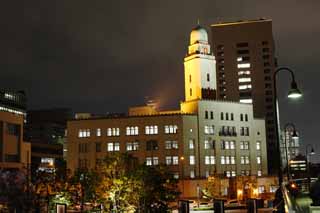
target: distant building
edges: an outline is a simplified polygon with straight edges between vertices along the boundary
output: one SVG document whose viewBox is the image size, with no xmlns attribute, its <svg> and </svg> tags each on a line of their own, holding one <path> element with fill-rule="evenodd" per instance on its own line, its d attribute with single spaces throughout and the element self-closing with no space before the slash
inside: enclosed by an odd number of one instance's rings
<svg viewBox="0 0 320 213">
<path fill-rule="evenodd" d="M 299 155 L 289 161 L 290 173 L 290 174 L 293 179 L 305 178 L 307 175 L 307 164 L 306 157 L 302 155 Z"/>
<path fill-rule="evenodd" d="M 273 101 L 274 94 L 273 87 L 273 74 L 276 68 L 275 49 L 274 41 L 272 33 L 272 20 L 262 19 L 257 20 L 242 21 L 227 23 L 220 23 L 211 25 L 211 29 L 213 49 L 216 61 L 217 76 L 216 80 L 217 84 L 217 98 L 219 99 L 253 104 L 253 117 L 265 119 L 266 125 L 266 129 L 269 172 L 276 173 L 278 166 L 277 158 L 274 157 L 276 144 L 275 119 Z"/>
<path fill-rule="evenodd" d="M 29 143 L 23 141 L 23 128 L 24 120 L 24 116 L 16 113 L 0 111 L 0 169 L 11 170 L 22 170 L 27 172 L 30 164 L 31 164 L 31 147 Z"/>
<path fill-rule="evenodd" d="M 128 152 L 138 159 L 140 163 L 144 163 L 149 166 L 164 164 L 168 165 L 176 178 L 185 179 L 199 179 L 211 176 L 217 176 L 230 179 L 239 176 L 254 176 L 258 177 L 267 175 L 267 166 L 265 126 L 264 119 L 254 119 L 252 104 L 227 101 L 223 100 L 215 101 L 215 59 L 211 53 L 206 30 L 198 25 L 191 33 L 189 50 L 185 60 L 185 87 L 186 101 L 181 103 L 180 110 L 166 111 L 159 111 L 152 105 L 130 108 L 129 115 L 96 117 L 88 114 L 69 121 L 67 127 L 68 150 L 67 161 L 67 167 L 73 172 L 80 168 L 94 169 L 106 156 L 116 152 Z"/>
<path fill-rule="evenodd" d="M 300 146 L 299 141 L 299 137 L 297 138 L 292 138 L 293 130 L 292 128 L 288 128 L 287 131 L 281 131 L 281 137 L 280 148 L 282 163 L 282 168 L 286 168 L 287 166 L 287 161 L 289 161 L 295 158 L 299 155 L 299 150 Z"/>
<path fill-rule="evenodd" d="M 16 91 L 5 89 L 1 89 L 0 92 L 0 111 L 4 111 L 13 113 L 21 115 L 26 116 L 26 103 L 27 101 L 26 96 L 24 91 Z"/>
<path fill-rule="evenodd" d="M 57 161 L 63 161 L 63 153 L 65 140 L 66 124 L 68 119 L 72 118 L 72 114 L 70 109 L 60 108 L 53 109 L 33 110 L 27 112 L 27 120 L 25 128 L 25 138 L 31 143 L 32 169 L 33 173 L 38 170 L 45 171 L 55 171 Z"/>
</svg>

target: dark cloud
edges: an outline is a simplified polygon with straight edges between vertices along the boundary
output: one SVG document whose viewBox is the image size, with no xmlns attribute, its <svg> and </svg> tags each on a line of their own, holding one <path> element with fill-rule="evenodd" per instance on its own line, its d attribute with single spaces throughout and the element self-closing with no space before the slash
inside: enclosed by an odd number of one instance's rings
<svg viewBox="0 0 320 213">
<path fill-rule="evenodd" d="M 141 104 L 146 96 L 156 96 L 161 100 L 164 107 L 178 107 L 179 101 L 183 99 L 183 58 L 186 52 L 190 31 L 199 18 L 203 26 L 223 21 L 254 19 L 264 17 L 273 19 L 273 31 L 279 64 L 291 67 L 296 71 L 298 80 L 305 94 L 304 99 L 296 103 L 290 103 L 284 96 L 289 83 L 286 77 L 280 76 L 279 90 L 281 117 L 283 123 L 288 121 L 296 123 L 302 135 L 302 144 L 316 143 L 317 135 L 320 101 L 317 89 L 319 75 L 319 68 L 320 42 L 319 12 L 320 4 L 318 0 L 301 1 L 297 0 L 269 1 L 245 0 L 238 1 L 230 0 L 219 1 L 205 0 L 198 1 L 184 0 L 167 0 L 159 1 L 141 0 L 137 1 L 127 0 L 89 0 L 48 1 L 40 0 L 3 1 L 0 6 L 0 54 L 1 86 L 27 90 L 30 108 L 44 108 L 58 106 L 72 107 L 76 111 L 108 112 L 117 111 L 126 111 L 128 106 Z"/>
</svg>

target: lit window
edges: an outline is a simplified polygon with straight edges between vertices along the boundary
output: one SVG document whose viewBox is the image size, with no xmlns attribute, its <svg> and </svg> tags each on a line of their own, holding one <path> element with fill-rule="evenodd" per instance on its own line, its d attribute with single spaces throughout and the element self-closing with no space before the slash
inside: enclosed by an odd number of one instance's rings
<svg viewBox="0 0 320 213">
<path fill-rule="evenodd" d="M 252 103 L 252 99 L 240 99 L 240 103 Z"/>
<path fill-rule="evenodd" d="M 138 135 L 139 133 L 139 128 L 136 126 L 132 126 L 130 127 L 126 127 L 126 135 Z"/>
<path fill-rule="evenodd" d="M 108 128 L 107 131 L 107 136 L 119 136 L 120 134 L 120 129 L 118 128 Z"/>
<path fill-rule="evenodd" d="M 225 156 L 225 164 L 230 164 L 230 156 Z"/>
<path fill-rule="evenodd" d="M 189 142 L 189 149 L 194 149 L 194 140 L 190 139 Z"/>
<path fill-rule="evenodd" d="M 221 164 L 225 164 L 225 156 L 221 156 Z"/>
<path fill-rule="evenodd" d="M 242 57 L 237 57 L 237 61 L 239 62 L 242 61 Z"/>
<path fill-rule="evenodd" d="M 189 156 L 190 165 L 195 165 L 195 157 L 196 156 L 193 155 Z"/>
<path fill-rule="evenodd" d="M 249 156 L 245 156 L 245 164 L 250 164 Z"/>
<path fill-rule="evenodd" d="M 146 126 L 145 129 L 145 134 L 150 135 L 158 134 L 158 126 L 156 125 L 152 126 Z"/>
<path fill-rule="evenodd" d="M 235 171 L 231 171 L 231 176 L 234 177 L 236 176 L 236 172 Z"/>
<path fill-rule="evenodd" d="M 153 165 L 158 165 L 159 164 L 159 160 L 158 157 L 153 157 Z"/>
<path fill-rule="evenodd" d="M 98 128 L 96 131 L 96 136 L 99 137 L 101 136 L 101 128 Z"/>
<path fill-rule="evenodd" d="M 192 170 L 190 172 L 190 178 L 195 178 L 195 172 L 196 171 Z"/>
<path fill-rule="evenodd" d="M 107 146 L 107 150 L 110 151 L 114 151 L 113 148 L 113 143 L 108 143 Z"/>
<path fill-rule="evenodd" d="M 214 135 L 214 126 L 213 125 L 209 126 L 210 125 L 205 125 L 204 128 L 204 132 L 205 134 Z"/>
<path fill-rule="evenodd" d="M 250 75 L 251 73 L 251 71 L 249 70 L 245 70 L 247 71 L 240 70 L 242 71 L 238 71 L 238 75 Z"/>
<path fill-rule="evenodd" d="M 230 141 L 230 149 L 235 149 L 235 141 Z"/>
<path fill-rule="evenodd" d="M 173 156 L 172 159 L 173 165 L 178 165 L 179 161 L 179 160 L 178 156 Z"/>
<path fill-rule="evenodd" d="M 230 177 L 231 175 L 230 171 L 226 171 L 226 173 L 225 171 L 226 177 Z"/>
<path fill-rule="evenodd" d="M 243 78 L 239 78 L 238 81 L 240 83 L 251 82 L 251 78 L 247 77 Z"/>
<path fill-rule="evenodd" d="M 176 141 L 165 141 L 165 149 L 178 149 L 178 142 Z"/>
<path fill-rule="evenodd" d="M 164 129 L 165 127 L 165 134 L 173 134 L 177 133 L 177 129 L 178 129 L 177 125 L 165 125 Z"/>
<path fill-rule="evenodd" d="M 261 157 L 259 156 L 257 156 L 257 164 L 261 164 Z"/>
<path fill-rule="evenodd" d="M 78 137 L 82 138 L 89 137 L 90 137 L 90 129 L 79 129 L 78 133 Z"/>
<path fill-rule="evenodd" d="M 240 68 L 250 68 L 251 64 L 250 66 L 250 63 L 244 63 L 240 64 L 237 64 L 237 67 Z"/>
<path fill-rule="evenodd" d="M 115 144 L 114 142 L 114 151 L 119 151 L 120 149 L 120 145 L 117 141 Z"/>
<path fill-rule="evenodd" d="M 239 85 L 239 90 L 244 90 L 251 89 L 252 88 L 251 84 L 246 84 L 248 85 Z"/>
<path fill-rule="evenodd" d="M 148 166 L 152 165 L 152 158 L 151 157 L 147 157 L 146 160 L 146 165 Z"/>
<path fill-rule="evenodd" d="M 261 143 L 262 142 L 258 141 L 256 143 L 256 149 L 259 150 L 261 149 Z"/>
<path fill-rule="evenodd" d="M 235 156 L 231 156 L 230 158 L 230 162 L 231 164 L 235 164 Z"/>
<path fill-rule="evenodd" d="M 249 141 L 240 141 L 240 149 L 243 150 L 248 150 L 249 148 Z"/>
<path fill-rule="evenodd" d="M 127 145 L 127 151 L 135 151 L 139 149 L 139 142 L 128 142 Z"/>
<path fill-rule="evenodd" d="M 170 156 L 166 156 L 166 165 L 171 165 L 172 163 L 172 157 Z"/>
<path fill-rule="evenodd" d="M 205 156 L 205 165 L 211 165 L 215 164 L 215 156 Z"/>
</svg>

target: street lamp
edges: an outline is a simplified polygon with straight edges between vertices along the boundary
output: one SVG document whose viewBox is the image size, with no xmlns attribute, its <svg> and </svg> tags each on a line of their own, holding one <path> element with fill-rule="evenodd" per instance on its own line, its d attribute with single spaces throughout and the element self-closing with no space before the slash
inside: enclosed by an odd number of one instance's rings
<svg viewBox="0 0 320 213">
<path fill-rule="evenodd" d="M 308 156 L 310 155 L 314 155 L 315 153 L 313 146 L 311 144 L 307 144 L 306 149 L 306 158 L 307 168 L 307 172 L 308 178 L 307 176 L 308 180 L 308 189 L 310 192 L 310 186 L 311 182 L 310 171 L 309 163 L 310 159 L 308 161 Z M 311 149 L 309 153 L 308 154 L 308 150 L 309 146 Z"/>
<path fill-rule="evenodd" d="M 287 133 L 286 135 L 288 127 L 291 127 L 293 131 L 291 137 L 293 139 L 297 139 L 298 137 L 298 135 L 296 131 L 295 125 L 292 123 L 287 123 L 284 127 L 284 145 L 286 158 L 286 162 L 287 166 L 286 164 L 287 170 L 286 168 L 287 178 L 288 183 L 290 179 L 289 167 L 289 163 L 288 150 L 287 143 L 286 138 L 287 140 Z"/>
<path fill-rule="evenodd" d="M 281 160 L 280 145 L 279 130 L 278 111 L 277 92 L 276 79 L 276 75 L 281 71 L 287 71 L 290 73 L 291 77 L 291 87 L 288 93 L 288 98 L 292 99 L 296 99 L 302 96 L 302 92 L 298 89 L 294 74 L 292 70 L 286 67 L 278 67 L 280 68 L 276 69 L 273 75 L 273 81 L 274 97 L 273 101 L 274 109 L 274 113 L 276 132 L 276 153 L 278 157 L 278 170 L 279 186 L 281 187 L 283 180 L 281 166 Z"/>
</svg>

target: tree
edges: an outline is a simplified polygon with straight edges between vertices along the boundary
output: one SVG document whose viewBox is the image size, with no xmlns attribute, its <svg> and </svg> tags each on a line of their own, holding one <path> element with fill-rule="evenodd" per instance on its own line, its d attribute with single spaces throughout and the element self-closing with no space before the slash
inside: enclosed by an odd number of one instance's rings
<svg viewBox="0 0 320 213">
<path fill-rule="evenodd" d="M 157 166 L 151 166 L 141 165 L 137 171 L 136 170 L 136 175 L 141 181 L 143 183 L 142 188 L 140 195 L 140 210 L 143 212 L 166 212 L 169 208 L 169 203 L 176 200 L 180 193 L 178 190 L 178 180 L 174 178 L 173 174 L 169 171 L 168 167 L 163 165 Z"/>
<path fill-rule="evenodd" d="M 96 188 L 96 192 L 100 201 L 106 205 L 110 205 L 117 212 L 135 212 L 138 206 L 139 202 L 139 192 L 141 189 L 142 184 L 135 174 L 134 170 L 135 166 L 135 159 L 127 154 L 116 153 L 104 159 L 103 163 L 100 165 L 98 171 L 99 183 Z"/>
</svg>

